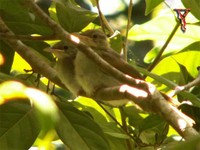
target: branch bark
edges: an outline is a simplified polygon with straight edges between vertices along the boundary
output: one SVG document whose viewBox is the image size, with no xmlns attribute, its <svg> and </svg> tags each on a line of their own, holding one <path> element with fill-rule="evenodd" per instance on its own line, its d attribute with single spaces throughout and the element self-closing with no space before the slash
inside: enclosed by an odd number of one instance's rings
<svg viewBox="0 0 200 150">
<path fill-rule="evenodd" d="M 5 33 L 0 33 L 0 39 L 6 39 L 4 40 L 9 39 L 14 39 L 24 41 L 37 41 L 52 40 L 56 40 L 55 36 L 54 35 L 44 36 L 37 36 L 23 35 L 17 35 Z"/>
<path fill-rule="evenodd" d="M 196 78 L 192 81 L 186 84 L 187 85 L 179 86 L 175 87 L 175 89 L 173 93 L 173 97 L 174 96 L 181 92 L 182 91 L 190 89 L 192 87 L 200 85 L 200 69 L 198 69 L 198 73 L 199 71 L 197 78 Z"/>
</svg>

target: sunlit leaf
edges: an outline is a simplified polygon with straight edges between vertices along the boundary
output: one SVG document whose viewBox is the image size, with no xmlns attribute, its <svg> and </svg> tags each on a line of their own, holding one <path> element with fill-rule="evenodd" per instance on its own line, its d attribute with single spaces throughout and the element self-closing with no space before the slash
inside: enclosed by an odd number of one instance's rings
<svg viewBox="0 0 200 150">
<path fill-rule="evenodd" d="M 129 34 L 129 39 L 131 40 L 138 41 L 149 40 L 153 40 L 155 44 L 156 47 L 162 47 L 166 41 L 170 33 L 171 33 L 177 22 L 176 22 L 173 14 L 169 12 L 164 13 L 166 14 L 162 14 L 151 20 L 141 25 L 135 25 L 130 29 Z M 165 50 L 164 54 L 172 53 L 176 52 L 190 44 L 196 41 L 200 41 L 200 37 L 198 33 L 200 30 L 200 26 L 192 25 L 187 24 L 186 27 L 187 28 L 185 33 L 184 33 L 179 29 L 178 29 L 170 42 Z"/>
<path fill-rule="evenodd" d="M 173 57 L 176 61 L 185 66 L 190 74 L 194 77 L 195 77 L 199 74 L 198 73 L 197 67 L 200 66 L 200 52 L 197 50 L 189 50 L 187 51 L 186 51 L 179 53 L 175 55 L 173 55 Z"/>
<path fill-rule="evenodd" d="M 8 82 L 4 82 L 0 84 L 0 104 L 3 104 L 7 102 L 8 101 L 16 99 L 16 98 L 23 99 L 27 98 L 25 93 L 24 92 L 26 88 L 24 85 L 19 82 L 13 81 L 6 81 Z"/>
<path fill-rule="evenodd" d="M 145 55 L 144 62 L 148 63 L 152 62 L 159 52 L 160 48 L 156 47 L 153 48 Z"/>
<path fill-rule="evenodd" d="M 178 65 L 174 60 L 174 59 L 170 57 L 166 57 L 168 58 L 165 58 L 161 61 L 159 63 L 152 71 L 152 73 L 153 73 L 169 80 L 170 81 L 176 83 L 177 85 L 182 77 L 182 74 L 180 73 L 180 69 Z M 163 91 L 166 92 L 170 90 L 170 88 L 165 86 L 162 82 L 157 82 L 156 80 L 149 78 L 147 78 L 147 82 L 148 81 L 152 83 L 157 87 L 158 87 L 158 89 Z M 170 86 L 172 88 L 174 87 L 171 85 L 167 85 Z"/>
<path fill-rule="evenodd" d="M 28 88 L 24 91 L 26 95 L 31 101 L 34 105 L 37 113 L 38 120 L 40 121 L 40 125 L 42 126 L 43 132 L 47 132 L 52 129 L 54 128 L 54 124 L 58 121 L 59 116 L 58 115 L 58 109 L 56 105 L 49 95 L 37 89 L 32 88 Z"/>
</svg>

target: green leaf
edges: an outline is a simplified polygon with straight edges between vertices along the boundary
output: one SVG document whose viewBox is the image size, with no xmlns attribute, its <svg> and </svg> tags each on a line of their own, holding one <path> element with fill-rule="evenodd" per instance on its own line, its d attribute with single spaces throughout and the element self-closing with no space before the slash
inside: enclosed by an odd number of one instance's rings
<svg viewBox="0 0 200 150">
<path fill-rule="evenodd" d="M 14 77 L 11 76 L 2 72 L 0 72 L 0 83 L 2 83 L 4 81 L 10 80 L 14 80 Z"/>
<path fill-rule="evenodd" d="M 64 2 L 61 1 L 63 0 L 59 0 L 59 2 L 56 1 L 56 10 L 58 19 L 62 27 L 68 31 L 69 32 L 76 32 L 80 31 L 85 27 L 97 17 L 97 14 L 95 13 L 90 12 L 90 11 L 77 6 L 72 3 L 68 1 Z M 75 17 L 76 16 L 78 17 Z"/>
<path fill-rule="evenodd" d="M 187 70 L 187 68 L 183 65 L 177 62 L 178 66 L 179 64 L 180 70 L 183 74 L 183 79 L 184 80 L 180 81 L 179 85 L 183 85 L 188 83 L 189 82 L 190 82 L 194 79 Z"/>
<path fill-rule="evenodd" d="M 58 135 L 63 142 L 71 149 L 76 150 L 85 149 L 83 150 L 92 149 L 103 150 L 101 149 L 109 150 L 110 148 L 104 134 L 99 126 L 89 117 L 84 113 L 78 110 L 71 105 L 66 103 L 58 103 L 58 105 L 60 109 L 60 121 L 57 125 L 56 128 Z"/>
<path fill-rule="evenodd" d="M 32 20 L 30 14 L 28 14 L 28 12 L 27 8 L 23 7 L 21 4 L 21 0 L 15 0 L 11 2 L 12 1 L 2 0 L 1 0 L 1 4 L 0 7 L 1 13 L 3 20 L 5 19 L 7 21 L 13 21 L 26 22 L 30 22 Z M 21 13 L 21 19 L 19 16 Z"/>
<path fill-rule="evenodd" d="M 190 74 L 194 77 L 197 77 L 198 74 L 197 67 L 200 66 L 200 51 L 196 50 L 189 50 L 187 51 L 181 52 L 175 55 L 173 55 L 173 58 L 179 63 L 185 66 Z M 198 46 L 197 49 L 199 49 Z"/>
<path fill-rule="evenodd" d="M 190 8 L 191 12 L 196 18 L 200 20 L 200 12 L 199 14 L 200 10 L 200 1 L 198 0 L 189 0 L 191 1 L 186 0 L 182 0 L 182 2 L 186 8 Z"/>
<path fill-rule="evenodd" d="M 185 76 L 185 75 L 181 70 L 177 62 L 183 65 L 192 76 L 193 78 L 197 76 L 198 72 L 196 68 L 200 65 L 200 51 L 196 50 L 192 50 L 190 51 L 185 51 L 181 52 L 169 57 L 164 58 L 163 60 L 159 62 L 157 66 L 152 70 L 152 73 L 150 73 L 141 68 L 138 68 L 139 70 L 140 71 L 146 75 L 151 77 L 152 78 L 147 77 L 146 81 L 153 83 L 158 89 L 165 92 L 165 93 L 168 92 L 176 87 L 180 82 L 184 80 Z M 193 94 L 186 91 L 181 91 L 183 92 L 178 93 L 186 99 L 189 99 L 193 104 L 195 106 L 200 107 L 200 99 L 196 98 L 198 97 Z M 193 44 L 190 46 L 193 47 Z"/>
<path fill-rule="evenodd" d="M 22 150 L 29 149 L 32 145 L 37 137 L 39 133 L 40 129 L 38 121 L 28 101 L 14 101 L 10 102 L 0 106 L 0 141 L 1 149 L 8 150 L 16 149 L 18 150 Z"/>
<path fill-rule="evenodd" d="M 102 127 L 102 125 L 106 124 L 108 120 L 109 122 L 110 120 L 110 119 L 101 107 L 92 99 L 84 97 L 78 97 L 73 103 L 76 108 L 80 109 L 85 112 L 89 112 L 96 122 Z"/>
<path fill-rule="evenodd" d="M 174 59 L 170 57 L 167 57 L 165 58 L 158 63 L 156 67 L 152 70 L 152 73 L 157 74 L 155 75 L 161 76 L 166 79 L 177 84 L 179 83 L 182 77 L 182 74 L 180 73 L 180 69 L 178 65 L 174 60 Z M 156 79 L 154 80 L 155 79 L 148 78 L 146 79 L 147 81 L 152 83 L 160 90 L 164 92 L 167 92 L 171 89 L 169 88 L 174 88 L 173 83 L 171 84 L 166 83 L 167 85 L 167 87 L 162 83 L 163 81 L 165 84 L 165 80 L 161 80 L 162 82 L 158 82 L 157 79 L 156 81 L 157 77 L 155 77 Z"/>
<path fill-rule="evenodd" d="M 155 47 L 153 48 L 145 55 L 144 62 L 147 63 L 151 63 L 157 55 L 159 52 L 160 48 L 159 47 Z"/>
<path fill-rule="evenodd" d="M 166 94 L 170 89 L 173 90 L 174 90 L 176 86 L 177 86 L 179 85 L 173 82 L 173 81 L 166 78 L 164 74 L 164 77 L 163 75 L 159 75 L 159 73 L 158 75 L 147 71 L 147 70 L 140 67 L 137 67 L 137 68 L 139 71 L 147 76 L 148 76 L 146 80 L 147 81 L 152 83 L 160 90 L 165 91 Z M 200 107 L 200 99 L 198 97 L 191 93 L 187 91 L 183 91 L 179 93 L 180 95 L 186 99 L 190 100 L 193 104 L 195 106 Z M 175 77 L 177 75 L 174 75 L 174 79 Z M 156 72 L 158 73 L 160 72 Z M 173 78 L 173 75 L 172 76 Z"/>
<path fill-rule="evenodd" d="M 126 142 L 127 138 L 129 138 L 121 129 L 113 119 L 101 108 L 99 104 L 90 98 L 80 97 L 76 99 L 76 100 L 73 104 L 79 109 L 83 111 L 95 120 L 95 121 L 101 128 L 105 134 L 106 136 L 106 138 L 109 142 L 111 148 L 109 149 L 120 149 L 125 150 L 126 148 Z M 121 117 L 119 113 L 119 109 L 117 108 L 112 108 L 101 104 L 104 108 L 108 112 L 116 119 L 120 122 L 121 122 Z M 118 143 L 118 145 L 114 144 L 117 143 Z"/>
<path fill-rule="evenodd" d="M 181 64 L 185 66 L 188 71 L 192 76 L 192 77 L 196 77 L 198 73 L 197 69 L 196 69 L 200 64 L 200 53 L 197 51 L 187 51 L 189 52 L 184 52 L 176 54 L 171 57 L 167 57 L 160 61 L 157 66 L 153 69 L 152 73 L 159 75 L 166 78 L 171 81 L 176 82 L 174 83 L 179 84 L 182 79 L 183 81 L 183 77 L 186 75 L 182 72 L 181 71 L 179 66 L 176 62 L 176 61 Z M 170 89 L 163 85 L 164 84 L 159 83 L 154 80 L 148 78 L 147 80 L 152 83 L 159 87 L 158 89 L 160 90 L 164 90 L 166 92 Z M 173 86 L 168 86 L 171 88 L 173 88 Z"/>
<path fill-rule="evenodd" d="M 8 27 L 12 29 L 12 31 L 18 34 L 39 34 L 43 35 L 52 34 L 52 30 L 45 24 L 43 22 L 39 17 L 35 16 L 35 14 L 31 13 L 28 9 L 21 4 L 22 1 L 20 0 L 9 1 L 5 0 L 1 0 L 0 11 L 1 9 L 1 16 L 2 18 L 8 26 Z"/>
<path fill-rule="evenodd" d="M 135 25 L 130 29 L 129 34 L 129 40 L 141 41 L 148 40 L 154 40 L 155 44 L 155 47 L 162 47 L 166 41 L 170 33 L 171 33 L 177 22 L 175 21 L 173 13 L 167 12 L 164 14 L 162 14 L 151 20 L 141 25 Z M 188 45 L 196 41 L 200 41 L 199 30 L 200 32 L 200 26 L 194 25 L 189 25 L 189 23 L 186 27 L 187 29 L 185 33 L 182 32 L 181 29 L 178 29 L 173 37 L 171 41 L 165 50 L 164 54 L 173 53 L 179 51 Z"/>
<path fill-rule="evenodd" d="M 141 112 L 142 111 L 133 106 L 128 106 L 124 108 L 125 113 L 127 117 L 129 124 L 135 128 L 138 129 L 140 125 L 144 118 L 140 115 Z"/>
<path fill-rule="evenodd" d="M 166 138 L 169 128 L 169 127 L 166 122 L 167 121 L 165 121 L 157 115 L 152 114 L 150 115 L 144 119 L 143 120 L 140 125 L 139 128 L 141 134 L 146 137 L 145 140 L 150 143 L 154 142 L 159 144 L 160 142 L 164 142 L 162 141 Z M 149 135 L 152 138 L 148 139 Z M 153 138 L 155 138 L 155 141 L 153 141 Z"/>
<path fill-rule="evenodd" d="M 156 127 L 160 127 L 160 125 L 166 125 L 166 122 L 161 118 L 157 115 L 150 115 L 144 119 L 143 120 L 141 123 L 139 127 L 141 133 L 142 132 L 146 130 L 151 130 L 151 129 L 159 131 L 160 130 Z"/>
<path fill-rule="evenodd" d="M 146 4 L 145 15 L 147 15 L 157 6 L 161 3 L 165 1 L 163 0 L 145 0 Z"/>
</svg>

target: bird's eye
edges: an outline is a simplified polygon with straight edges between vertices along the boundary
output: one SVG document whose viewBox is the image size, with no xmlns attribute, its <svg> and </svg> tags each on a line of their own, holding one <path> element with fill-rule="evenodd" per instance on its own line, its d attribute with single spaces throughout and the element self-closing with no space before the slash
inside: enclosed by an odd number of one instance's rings
<svg viewBox="0 0 200 150">
<path fill-rule="evenodd" d="M 93 36 L 91 36 L 95 39 L 99 37 L 98 36 L 97 34 L 93 34 Z"/>
<path fill-rule="evenodd" d="M 64 48 L 64 51 L 68 50 L 69 47 L 65 45 L 63 48 Z"/>
</svg>

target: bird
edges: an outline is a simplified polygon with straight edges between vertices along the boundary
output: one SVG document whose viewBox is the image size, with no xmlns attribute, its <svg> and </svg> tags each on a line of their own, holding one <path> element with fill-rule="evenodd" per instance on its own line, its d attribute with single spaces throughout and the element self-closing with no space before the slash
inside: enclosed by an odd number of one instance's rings
<svg viewBox="0 0 200 150">
<path fill-rule="evenodd" d="M 53 53 L 54 53 L 57 58 L 57 60 L 55 68 L 59 77 L 61 81 L 70 92 L 75 96 L 84 95 L 85 92 L 84 92 L 82 88 L 78 83 L 75 78 L 75 74 L 74 61 L 76 57 L 77 51 L 78 51 L 75 47 L 71 46 L 70 46 L 66 43 L 62 41 L 61 41 L 49 48 L 47 48 L 44 50 Z"/>
<path fill-rule="evenodd" d="M 75 63 L 75 69 L 76 79 L 79 84 L 83 89 L 85 91 L 86 95 L 91 97 L 99 90 L 110 87 L 116 87 L 125 84 L 115 78 L 109 74 L 107 73 L 94 62 L 91 60 L 84 54 L 80 51 L 78 51 L 76 56 Z M 101 30 L 97 29 L 98 30 L 88 30 L 79 35 L 77 35 L 81 41 L 85 43 L 86 45 L 90 47 L 103 59 L 113 67 L 117 69 L 123 73 L 127 76 L 144 81 L 144 77 L 140 74 L 135 67 L 129 64 L 115 51 L 111 48 L 108 41 L 106 36 Z M 125 99 L 127 98 L 121 99 L 116 100 L 112 100 L 105 102 L 108 104 L 112 106 L 119 106 L 124 105 L 132 101 L 130 100 Z M 164 93 L 160 92 L 160 93 L 166 100 L 172 104 L 172 105 L 177 106 L 180 104 Z M 142 92 L 136 88 L 132 87 L 130 88 L 132 88 L 134 92 Z"/>
<path fill-rule="evenodd" d="M 132 66 L 125 61 L 121 56 L 121 55 L 111 48 L 108 41 L 106 35 L 99 29 L 95 29 L 97 30 L 88 30 L 82 33 L 81 35 L 85 36 L 84 37 L 80 36 L 80 38 L 83 42 L 85 41 L 89 47 L 90 47 L 101 56 L 104 60 L 117 69 L 124 73 L 129 75 L 134 78 L 140 79 L 144 79 L 142 75 Z M 86 38 L 87 37 L 89 38 Z M 90 42 L 91 41 L 93 42 Z"/>
<path fill-rule="evenodd" d="M 56 67 L 57 72 L 60 79 L 66 87 L 70 90 L 73 95 L 78 96 L 85 96 L 93 98 L 97 94 L 101 91 L 108 88 L 111 89 L 125 84 L 123 83 L 108 73 L 99 66 L 92 60 L 74 46 L 70 46 L 66 43 L 61 41 L 53 46 L 50 51 L 54 53 L 58 59 Z M 93 50 L 103 59 L 113 67 L 117 69 L 126 75 L 133 78 L 143 80 L 143 76 L 132 66 L 125 61 L 121 56 L 110 47 L 109 43 L 105 34 L 100 30 L 89 30 L 79 34 L 75 34 L 80 40 Z M 115 107 L 122 106 L 132 101 L 124 97 L 121 97 L 108 100 L 101 100 L 102 103 Z M 167 100 L 172 101 L 167 95 L 161 93 Z M 135 92 L 137 92 L 137 89 L 133 87 Z M 112 93 L 109 94 L 112 95 Z"/>
<path fill-rule="evenodd" d="M 85 92 L 87 96 L 91 97 L 96 96 L 94 94 L 101 90 L 106 88 L 110 88 L 123 85 L 125 83 L 123 83 L 105 71 L 94 62 L 86 56 L 83 52 L 79 51 L 77 51 L 77 55 L 76 56 L 74 66 L 75 64 L 75 69 L 76 79 L 79 84 L 83 89 Z M 142 75 L 132 66 L 127 63 L 120 55 L 111 48 L 107 39 L 106 35 L 100 30 L 88 30 L 79 35 L 78 34 L 78 38 L 93 50 L 103 59 L 112 66 L 127 75 L 131 77 L 139 79 L 143 79 Z M 125 98 L 118 98 L 120 99 L 115 99 L 107 100 L 103 102 L 109 105 L 118 107 L 126 104 L 131 101 Z"/>
</svg>

